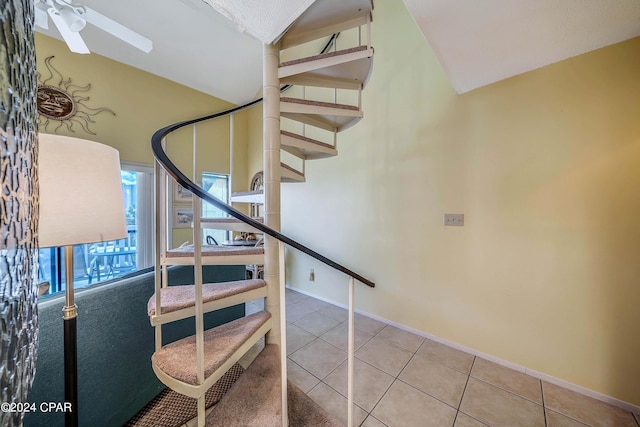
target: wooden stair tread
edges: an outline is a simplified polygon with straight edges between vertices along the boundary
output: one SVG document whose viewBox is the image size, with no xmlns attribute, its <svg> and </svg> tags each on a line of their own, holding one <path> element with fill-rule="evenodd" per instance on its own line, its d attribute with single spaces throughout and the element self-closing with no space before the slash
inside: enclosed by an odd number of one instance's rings
<svg viewBox="0 0 640 427">
<path fill-rule="evenodd" d="M 280 180 L 281 183 L 296 183 L 305 182 L 305 177 L 304 173 L 282 162 L 281 161 Z"/>
<path fill-rule="evenodd" d="M 362 119 L 364 113 L 357 106 L 294 98 L 283 97 L 280 104 L 281 116 L 296 121 L 333 132 L 339 132 L 352 126 Z"/>
<path fill-rule="evenodd" d="M 333 145 L 322 142 L 308 137 L 291 132 L 283 130 L 281 130 L 281 134 L 287 136 L 304 141 L 308 142 L 312 144 L 331 149 L 336 149 Z"/>
<path fill-rule="evenodd" d="M 328 52 L 323 54 L 319 54 L 314 56 L 301 58 L 281 63 L 280 66 L 281 68 L 302 63 L 314 61 L 337 56 L 344 55 L 351 53 L 362 51 L 366 51 L 369 47 L 365 45 L 352 48 L 335 51 Z"/>
<path fill-rule="evenodd" d="M 281 149 L 303 160 L 313 160 L 337 156 L 338 152 L 335 146 L 301 135 L 295 133 L 282 130 L 281 133 Z"/>
<path fill-rule="evenodd" d="M 217 301 L 253 290 L 266 287 L 266 283 L 262 280 L 244 280 L 238 281 L 207 284 L 203 284 L 202 291 L 203 304 L 212 301 Z M 164 314 L 195 306 L 195 285 L 182 285 L 180 286 L 171 286 L 161 289 L 161 313 Z M 148 315 L 153 317 L 156 313 L 156 303 L 155 294 L 149 299 L 148 306 Z"/>
<path fill-rule="evenodd" d="M 234 217 L 205 217 L 201 219 L 201 227 L 205 229 L 211 229 L 233 231 L 255 233 L 262 233 L 260 230 Z M 262 224 L 264 223 L 264 218 L 258 217 L 252 217 L 253 220 Z"/>
<path fill-rule="evenodd" d="M 242 221 L 236 218 L 232 217 L 205 217 L 201 218 L 201 223 L 222 224 L 239 223 L 243 223 Z M 260 223 L 264 223 L 264 218 L 260 217 L 253 217 L 252 219 Z"/>
<path fill-rule="evenodd" d="M 249 203 L 264 204 L 264 191 L 260 189 L 261 190 L 257 190 L 242 192 L 233 192 L 230 197 L 231 202 L 240 203 Z"/>
<path fill-rule="evenodd" d="M 372 72 L 374 51 L 372 46 L 363 46 L 319 55 L 312 57 L 302 58 L 284 63 L 277 71 L 282 84 L 288 84 L 296 86 L 304 86 L 351 90 L 359 90 L 364 88 L 368 81 Z"/>
<path fill-rule="evenodd" d="M 259 195 L 263 194 L 263 190 L 251 190 L 253 191 L 239 192 L 234 192 L 233 191 L 232 196 L 240 196 L 255 195 Z"/>
<path fill-rule="evenodd" d="M 373 0 L 351 0 L 347 1 L 341 0 L 326 0 L 319 2 L 314 2 L 289 28 L 281 40 L 281 48 L 286 49 L 309 41 L 314 40 L 364 24 L 366 16 L 371 16 L 371 12 L 373 8 Z"/>
<path fill-rule="evenodd" d="M 264 246 L 232 246 L 202 245 L 201 252 L 201 261 L 203 265 L 235 265 L 264 264 Z M 189 245 L 172 249 L 166 251 L 161 259 L 162 265 L 194 265 L 196 261 L 193 245 Z"/>
<path fill-rule="evenodd" d="M 204 368 L 205 378 L 208 378 L 227 362 L 242 345 L 265 324 L 270 320 L 271 314 L 262 311 L 205 331 L 204 332 Z M 166 345 L 154 353 L 152 357 L 154 368 L 177 380 L 187 384 L 198 385 L 197 373 L 196 336 L 191 336 Z"/>
<path fill-rule="evenodd" d="M 294 98 L 280 98 L 280 115 L 289 119 L 308 124 L 308 125 L 333 132 L 340 132 L 354 125 L 364 117 L 364 113 L 356 105 L 336 104 L 329 102 L 316 101 Z"/>
<path fill-rule="evenodd" d="M 281 111 L 281 116 L 289 119 L 332 132 L 340 132 L 354 125 L 363 118 L 363 113 L 360 111 L 342 110 L 340 111 L 347 111 L 354 114 L 337 114 L 334 112 L 340 110 L 334 110 L 326 112 L 320 112 L 316 110 L 304 112 L 296 111 Z M 316 108 L 311 105 L 311 109 Z"/>
<path fill-rule="evenodd" d="M 315 106 L 319 107 L 332 108 L 344 110 L 357 111 L 359 110 L 357 106 L 319 101 L 309 100 L 297 98 L 285 97 L 281 97 L 281 103 L 291 103 L 305 105 Z"/>
<path fill-rule="evenodd" d="M 208 245 L 202 245 L 202 257 L 244 255 L 264 255 L 264 247 L 260 246 L 230 246 Z M 181 247 L 168 250 L 166 253 L 167 258 L 194 257 L 194 247 L 191 245 Z"/>
</svg>

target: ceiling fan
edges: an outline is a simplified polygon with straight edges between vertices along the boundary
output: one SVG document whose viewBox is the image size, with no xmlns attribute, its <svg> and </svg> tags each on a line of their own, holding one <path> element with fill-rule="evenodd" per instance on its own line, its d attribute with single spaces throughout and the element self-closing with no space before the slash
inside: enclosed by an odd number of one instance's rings
<svg viewBox="0 0 640 427">
<path fill-rule="evenodd" d="M 64 0 L 35 0 L 35 25 L 48 30 L 48 17 L 50 17 L 72 52 L 86 54 L 91 53 L 79 33 L 86 25 L 90 23 L 106 32 L 147 53 L 152 50 L 152 41 L 90 8 L 79 4 Z"/>
</svg>

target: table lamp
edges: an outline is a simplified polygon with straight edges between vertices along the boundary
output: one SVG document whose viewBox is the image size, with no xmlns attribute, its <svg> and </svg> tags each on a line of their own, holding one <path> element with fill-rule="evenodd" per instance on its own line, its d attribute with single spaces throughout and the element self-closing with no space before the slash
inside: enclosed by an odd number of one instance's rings
<svg viewBox="0 0 640 427">
<path fill-rule="evenodd" d="M 66 302 L 63 309 L 64 329 L 64 367 L 65 401 L 71 403 L 71 411 L 65 412 L 65 426 L 78 426 L 77 365 L 77 307 L 74 300 L 73 275 L 73 245 L 115 240 L 127 237 L 127 232 L 118 151 L 112 147 L 91 141 L 59 135 L 39 134 L 38 173 L 39 189 L 39 248 L 64 246 L 66 282 Z"/>
</svg>

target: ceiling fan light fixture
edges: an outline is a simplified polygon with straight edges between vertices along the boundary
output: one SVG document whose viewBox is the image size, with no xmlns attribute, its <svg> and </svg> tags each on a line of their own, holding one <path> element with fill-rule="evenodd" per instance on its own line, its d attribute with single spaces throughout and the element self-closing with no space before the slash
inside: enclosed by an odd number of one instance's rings
<svg viewBox="0 0 640 427">
<path fill-rule="evenodd" d="M 71 32 L 78 32 L 85 28 L 87 21 L 81 17 L 77 15 L 74 11 L 68 8 L 62 7 L 58 12 L 60 16 L 67 26 Z"/>
<path fill-rule="evenodd" d="M 153 45 L 152 41 L 117 22 L 86 6 L 75 3 L 70 0 L 33 0 L 36 11 L 36 25 L 48 29 L 47 13 L 60 34 L 72 52 L 86 54 L 90 52 L 80 34 L 88 23 L 129 44 L 147 53 L 151 52 Z"/>
<path fill-rule="evenodd" d="M 68 25 L 64 20 L 59 11 L 52 7 L 50 7 L 47 11 L 55 26 L 72 52 L 83 54 L 89 54 L 90 52 L 79 33 L 71 31 Z"/>
</svg>

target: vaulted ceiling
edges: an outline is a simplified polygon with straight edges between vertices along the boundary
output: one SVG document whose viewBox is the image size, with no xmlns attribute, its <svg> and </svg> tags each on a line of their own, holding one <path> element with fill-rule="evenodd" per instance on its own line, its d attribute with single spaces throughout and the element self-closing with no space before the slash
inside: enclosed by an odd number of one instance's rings
<svg viewBox="0 0 640 427">
<path fill-rule="evenodd" d="M 612 44 L 640 36 L 640 1 L 635 0 L 417 0 L 403 0 L 438 57 L 454 88 L 461 93 Z"/>
<path fill-rule="evenodd" d="M 461 93 L 574 56 L 640 35 L 640 0 L 404 0 L 405 4 L 436 54 L 456 91 Z M 150 54 L 146 54 L 89 25 L 81 33 L 91 51 L 237 104 L 253 99 L 260 89 L 262 74 L 262 43 L 276 39 L 314 0 L 139 0 L 81 0 L 82 3 L 152 39 L 155 46 Z M 37 30 L 53 37 L 60 38 L 55 29 Z M 350 1 L 346 0 L 316 0 L 321 1 Z"/>
</svg>

